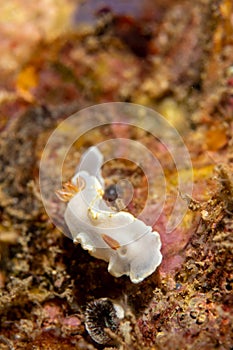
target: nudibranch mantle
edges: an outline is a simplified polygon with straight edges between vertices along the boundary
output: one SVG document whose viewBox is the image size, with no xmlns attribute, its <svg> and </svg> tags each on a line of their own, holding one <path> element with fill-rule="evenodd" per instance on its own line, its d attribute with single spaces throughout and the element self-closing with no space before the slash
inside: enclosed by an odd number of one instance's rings
<svg viewBox="0 0 233 350">
<path fill-rule="evenodd" d="M 149 226 L 129 213 L 122 211 L 117 212 L 110 208 L 103 199 L 104 191 L 104 181 L 101 175 L 100 169 L 103 162 L 103 156 L 97 147 L 90 147 L 81 158 L 80 165 L 71 181 L 72 186 L 77 188 L 70 197 L 66 208 L 64 217 L 73 239 L 75 243 L 80 243 L 83 249 L 87 250 L 92 256 L 109 262 L 108 269 L 109 273 L 116 277 L 124 275 L 128 275 L 133 283 L 139 283 L 145 278 L 153 273 L 160 264 L 162 260 L 160 235 Z"/>
</svg>

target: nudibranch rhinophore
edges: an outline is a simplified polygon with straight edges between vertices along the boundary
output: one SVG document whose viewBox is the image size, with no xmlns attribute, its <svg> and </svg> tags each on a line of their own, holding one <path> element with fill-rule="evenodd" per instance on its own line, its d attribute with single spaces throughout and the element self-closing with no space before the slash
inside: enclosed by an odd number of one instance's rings
<svg viewBox="0 0 233 350">
<path fill-rule="evenodd" d="M 124 275 L 128 275 L 133 283 L 139 283 L 145 278 L 153 273 L 160 264 L 162 260 L 160 235 L 149 226 L 129 213 L 122 211 L 117 212 L 108 206 L 103 198 L 104 194 L 104 181 L 101 174 L 101 166 L 103 163 L 103 156 L 97 147 L 90 147 L 83 155 L 76 173 L 70 182 L 66 185 L 65 190 L 58 191 L 58 195 L 64 200 L 68 202 L 65 212 L 64 217 L 73 239 L 75 243 L 80 243 L 83 249 L 87 250 L 92 256 L 109 262 L 108 267 L 109 273 L 116 277 Z"/>
</svg>

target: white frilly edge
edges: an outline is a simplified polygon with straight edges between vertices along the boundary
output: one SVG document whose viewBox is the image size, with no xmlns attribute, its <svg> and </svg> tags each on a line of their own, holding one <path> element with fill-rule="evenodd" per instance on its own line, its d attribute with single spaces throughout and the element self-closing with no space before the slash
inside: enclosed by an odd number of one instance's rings
<svg viewBox="0 0 233 350">
<path fill-rule="evenodd" d="M 125 275 L 129 276 L 133 283 L 139 283 L 154 272 L 160 264 L 162 260 L 160 235 L 149 226 L 129 213 L 125 212 L 115 212 L 108 207 L 102 197 L 104 192 L 103 187 L 104 181 L 101 175 L 100 169 L 103 162 L 103 156 L 96 147 L 91 147 L 82 157 L 78 171 L 72 179 L 72 182 L 76 185 L 78 180 L 85 181 L 85 188 L 76 194 L 68 203 L 65 213 L 65 220 L 73 238 L 74 242 L 80 243 L 83 249 L 88 250 L 91 255 L 95 257 L 109 262 L 108 270 L 113 276 L 118 277 Z M 119 243 L 119 246 L 111 248 L 103 238 L 103 235 L 109 237 L 115 242 Z"/>
</svg>

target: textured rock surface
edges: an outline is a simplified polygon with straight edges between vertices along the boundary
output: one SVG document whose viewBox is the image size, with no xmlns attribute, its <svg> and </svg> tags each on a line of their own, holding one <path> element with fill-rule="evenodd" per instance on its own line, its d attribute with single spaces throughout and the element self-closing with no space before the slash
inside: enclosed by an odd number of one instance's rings
<svg viewBox="0 0 233 350">
<path fill-rule="evenodd" d="M 111 345 L 112 349 L 178 349 L 223 350 L 232 348 L 232 261 L 233 163 L 233 111 L 232 90 L 233 82 L 232 59 L 233 53 L 232 0 L 208 1 L 145 1 L 145 10 L 140 18 L 135 11 L 130 19 L 121 12 L 110 13 L 108 8 L 99 9 L 101 16 L 87 31 L 80 31 L 76 22 L 78 10 L 75 1 L 38 0 L 39 5 L 26 7 L 24 1 L 19 0 L 3 6 L 0 26 L 1 36 L 0 139 L 0 343 L 0 349 L 97 349 L 98 345 L 91 341 L 84 327 L 84 311 L 86 303 L 96 298 L 110 297 L 125 302 L 126 316 L 119 328 L 119 335 L 111 334 L 117 345 Z M 180 132 L 191 154 L 194 170 L 194 191 L 189 210 L 181 226 L 176 231 L 162 237 L 164 259 L 159 271 L 138 285 L 133 285 L 127 278 L 115 279 L 106 272 L 106 262 L 94 259 L 64 236 L 49 221 L 40 199 L 38 184 L 38 166 L 42 150 L 50 133 L 59 122 L 74 112 L 86 106 L 107 101 L 128 101 L 146 105 L 161 111 Z M 108 182 L 124 174 L 137 186 L 137 193 L 127 209 L 135 214 L 144 204 L 145 178 L 130 162 L 112 163 L 104 165 L 103 174 Z M 103 130 L 96 130 L 82 138 L 73 150 L 78 161 L 81 151 L 109 137 L 126 137 L 138 140 L 148 147 L 154 144 L 151 135 L 130 129 L 106 126 Z M 154 229 L 162 233 L 169 209 L 169 202 Z M 162 159 L 168 183 L 172 183 L 174 169 L 169 167 L 169 159 Z M 66 174 L 68 180 L 72 176 L 73 158 L 68 155 Z M 144 33 L 145 22 L 149 25 Z M 140 45 L 135 45 L 135 36 Z M 163 154 L 161 148 L 157 157 Z"/>
</svg>

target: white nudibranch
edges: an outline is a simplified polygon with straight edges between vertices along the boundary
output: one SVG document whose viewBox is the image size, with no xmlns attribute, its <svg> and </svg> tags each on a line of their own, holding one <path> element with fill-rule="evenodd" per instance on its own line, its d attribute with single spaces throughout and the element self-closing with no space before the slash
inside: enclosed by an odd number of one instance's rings
<svg viewBox="0 0 233 350">
<path fill-rule="evenodd" d="M 133 283 L 141 282 L 145 278 L 153 273 L 162 261 L 160 236 L 158 232 L 152 232 L 152 228 L 128 212 L 121 211 L 117 212 L 110 208 L 103 199 L 104 191 L 104 181 L 101 175 L 100 169 L 103 162 L 103 156 L 96 147 L 91 147 L 83 155 L 77 172 L 65 189 L 58 192 L 59 197 L 68 202 L 65 212 L 64 218 L 75 243 L 80 243 L 83 249 L 88 250 L 91 255 L 95 257 L 109 262 L 108 269 L 109 273 L 116 277 L 124 275 L 128 275 Z"/>
</svg>

